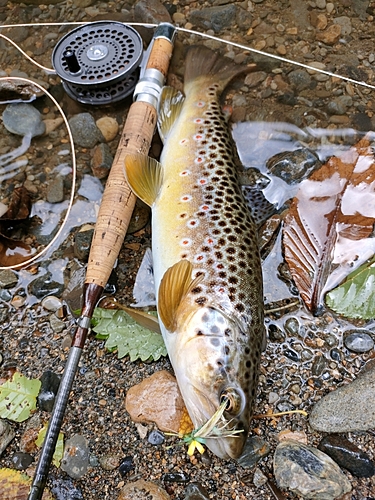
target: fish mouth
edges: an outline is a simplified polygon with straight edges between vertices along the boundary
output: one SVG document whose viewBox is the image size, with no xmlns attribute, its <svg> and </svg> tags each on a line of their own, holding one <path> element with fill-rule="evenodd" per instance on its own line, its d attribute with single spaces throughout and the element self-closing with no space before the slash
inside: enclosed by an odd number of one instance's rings
<svg viewBox="0 0 375 500">
<path fill-rule="evenodd" d="M 223 428 L 227 431 L 242 431 L 232 435 L 221 436 L 205 438 L 205 445 L 217 456 L 225 460 L 238 458 L 242 453 L 247 437 L 248 431 L 247 427 L 239 416 L 228 419 L 223 416 L 220 421 Z M 221 402 L 219 398 L 214 402 L 203 392 L 195 386 L 190 386 L 193 390 L 196 397 L 185 399 L 187 408 L 196 430 L 207 423 L 218 409 Z"/>
</svg>

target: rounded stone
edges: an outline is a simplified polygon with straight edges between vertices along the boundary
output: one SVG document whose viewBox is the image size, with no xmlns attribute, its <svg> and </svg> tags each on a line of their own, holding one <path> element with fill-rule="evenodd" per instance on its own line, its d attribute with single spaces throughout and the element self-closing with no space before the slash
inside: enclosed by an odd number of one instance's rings
<svg viewBox="0 0 375 500">
<path fill-rule="evenodd" d="M 97 126 L 95 121 L 93 117 L 90 113 L 80 113 L 69 119 L 69 125 L 70 125 L 75 144 L 84 148 L 93 148 L 98 142 L 102 142 L 104 140 L 103 136 L 101 132 Z"/>
<path fill-rule="evenodd" d="M 119 130 L 119 126 L 116 119 L 111 117 L 105 116 L 101 118 L 99 118 L 96 122 L 96 124 L 98 128 L 101 132 L 106 142 L 109 142 L 113 140 L 117 135 Z"/>
<path fill-rule="evenodd" d="M 23 136 L 29 135 L 32 137 L 42 135 L 45 131 L 45 125 L 42 120 L 42 116 L 36 108 L 30 104 L 26 103 L 13 103 L 6 106 L 2 116 L 4 125 L 7 130 L 12 133 Z"/>
<path fill-rule="evenodd" d="M 126 484 L 121 490 L 117 500 L 145 500 L 146 498 L 150 500 L 169 500 L 171 498 L 167 492 L 155 483 L 141 479 L 140 480 Z"/>
<path fill-rule="evenodd" d="M 344 340 L 345 347 L 349 350 L 353 352 L 360 353 L 364 353 L 369 351 L 374 348 L 374 341 L 368 333 L 359 331 L 354 331 L 345 337 Z"/>
</svg>

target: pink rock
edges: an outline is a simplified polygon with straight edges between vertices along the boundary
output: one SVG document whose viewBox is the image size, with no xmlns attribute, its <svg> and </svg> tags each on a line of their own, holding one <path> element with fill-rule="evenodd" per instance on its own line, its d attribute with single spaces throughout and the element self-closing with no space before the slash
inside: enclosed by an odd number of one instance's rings
<svg viewBox="0 0 375 500">
<path fill-rule="evenodd" d="M 184 409 L 184 404 L 175 377 L 165 370 L 162 370 L 145 379 L 141 383 L 134 386 L 127 392 L 125 403 L 126 409 L 134 422 L 149 423 L 154 422 L 160 430 L 170 432 L 178 432 Z"/>
</svg>

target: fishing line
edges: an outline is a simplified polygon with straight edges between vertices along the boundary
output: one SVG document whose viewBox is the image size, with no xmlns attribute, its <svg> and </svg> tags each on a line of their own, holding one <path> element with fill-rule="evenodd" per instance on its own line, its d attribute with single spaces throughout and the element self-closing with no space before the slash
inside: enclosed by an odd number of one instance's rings
<svg viewBox="0 0 375 500">
<path fill-rule="evenodd" d="M 222 39 L 213 35 L 181 27 L 176 27 L 176 31 L 198 36 L 219 42 L 250 52 L 282 62 L 300 67 L 310 71 L 312 71 L 332 77 L 340 79 L 344 81 L 365 87 L 374 90 L 375 86 L 364 82 L 319 68 L 314 67 L 304 63 L 296 61 L 274 54 L 250 47 L 246 45 L 231 41 Z M 31 27 L 56 26 L 75 26 L 89 24 L 91 24 L 86 22 L 66 22 L 62 23 L 34 23 L 11 25 L 4 25 L 0 28 Z M 0 38 L 3 38 L 10 42 L 14 46 L 26 57 L 32 62 L 44 70 L 49 73 L 56 74 L 55 70 L 51 68 L 46 68 L 35 61 L 22 50 L 19 46 L 4 35 L 0 33 Z M 126 22 L 130 26 L 140 26 L 148 28 L 155 28 L 159 24 L 147 23 Z"/>
<path fill-rule="evenodd" d="M 72 160 L 72 183 L 68 206 L 66 212 L 59 229 L 53 238 L 46 247 L 27 260 L 19 264 L 13 265 L 10 267 L 13 269 L 24 267 L 30 264 L 43 255 L 55 244 L 63 230 L 68 219 L 73 205 L 76 183 L 76 160 L 75 151 L 72 133 L 66 116 L 62 108 L 53 96 L 45 89 L 41 85 L 30 79 L 22 77 L 0 77 L 0 82 L 7 82 L 11 81 L 18 82 L 27 82 L 27 83 L 37 87 L 46 95 L 47 95 L 56 106 L 64 121 L 67 129 L 70 143 Z M 0 269 L 9 269 L 8 265 L 4 267 L 0 266 Z"/>
</svg>

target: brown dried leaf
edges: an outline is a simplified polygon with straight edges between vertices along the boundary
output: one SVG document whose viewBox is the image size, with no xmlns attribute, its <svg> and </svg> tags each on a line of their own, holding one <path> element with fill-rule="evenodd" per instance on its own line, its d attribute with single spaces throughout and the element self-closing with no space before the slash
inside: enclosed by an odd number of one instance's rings
<svg viewBox="0 0 375 500">
<path fill-rule="evenodd" d="M 0 495 L 2 499 L 23 500 L 27 500 L 29 493 L 32 481 L 32 479 L 26 475 L 12 469 L 2 468 L 0 471 Z M 51 494 L 46 488 L 44 492 L 41 500 L 53 500 L 54 497 Z"/>
<path fill-rule="evenodd" d="M 34 253 L 31 247 L 21 241 L 13 240 L 7 237 L 0 233 L 0 267 L 11 267 L 22 263 L 29 259 Z"/>
<path fill-rule="evenodd" d="M 340 157 L 333 157 L 301 184 L 297 195 L 293 200 L 283 228 L 283 241 L 285 257 L 294 280 L 305 303 L 314 314 L 322 308 L 324 293 L 333 288 L 374 253 L 375 239 L 369 237 L 372 233 L 375 220 L 375 169 L 374 158 L 369 139 L 365 138 Z"/>
<path fill-rule="evenodd" d="M 0 220 L 5 221 L 23 220 L 29 217 L 31 208 L 31 201 L 30 196 L 27 190 L 22 186 L 14 190 L 10 199 L 8 208 L 7 212 L 0 217 Z"/>
</svg>

